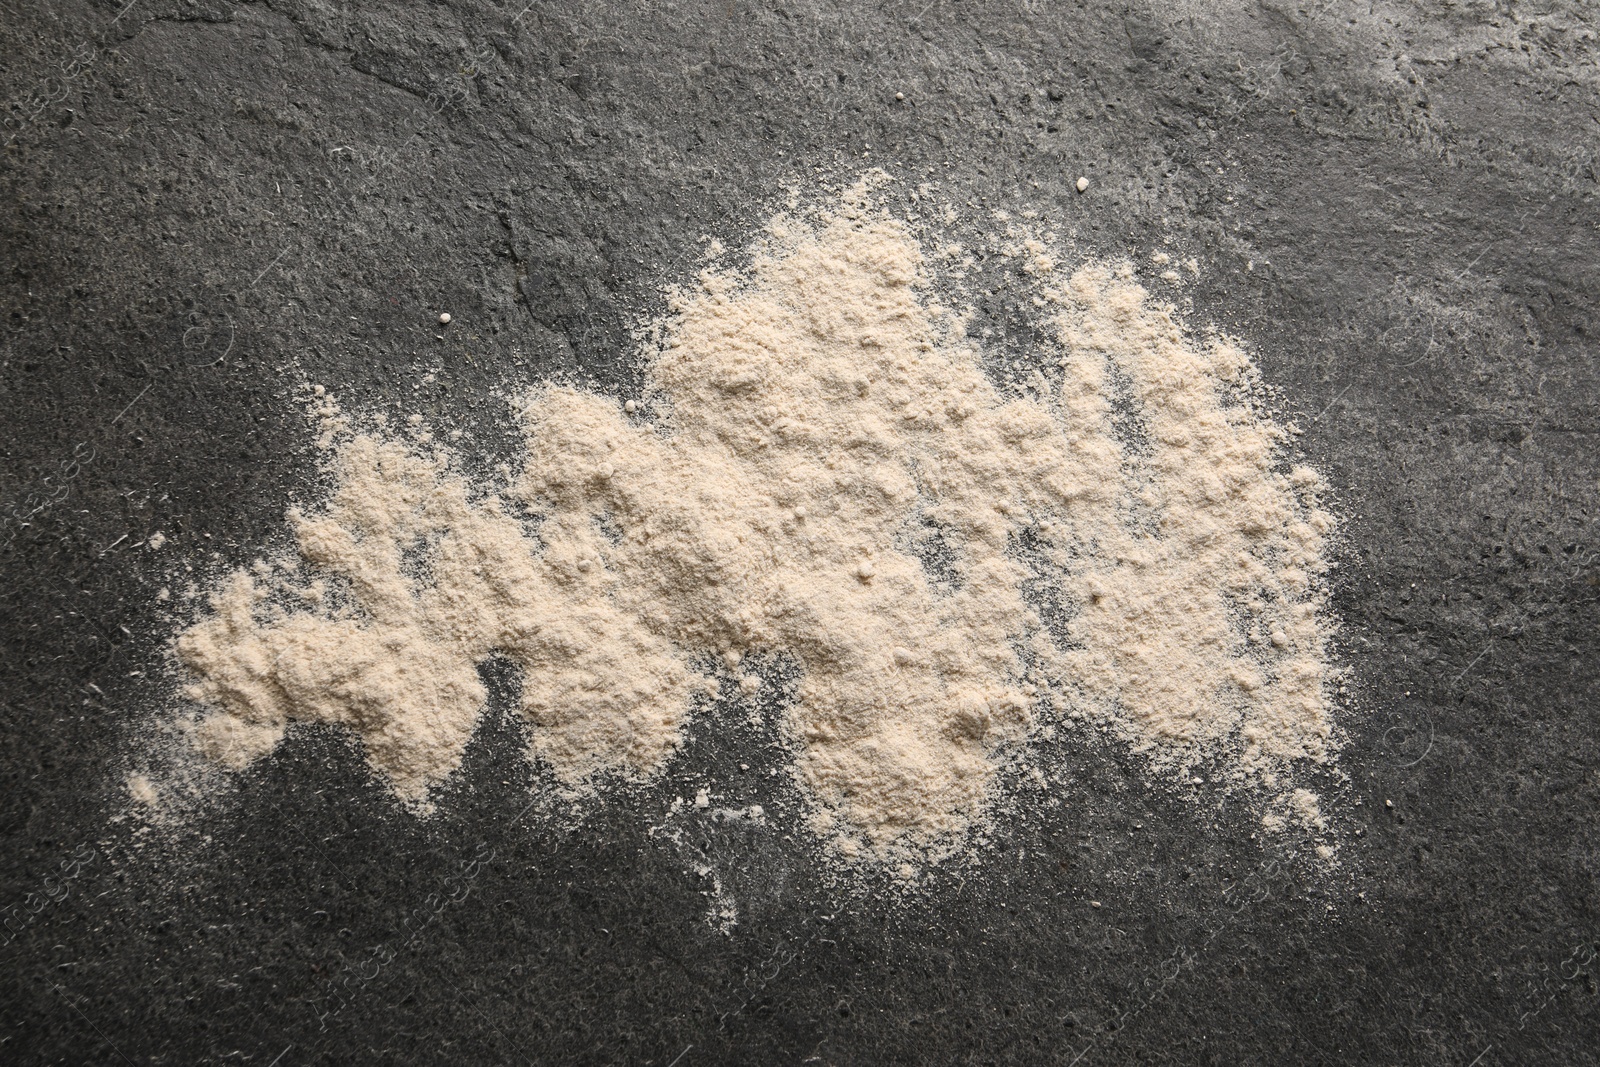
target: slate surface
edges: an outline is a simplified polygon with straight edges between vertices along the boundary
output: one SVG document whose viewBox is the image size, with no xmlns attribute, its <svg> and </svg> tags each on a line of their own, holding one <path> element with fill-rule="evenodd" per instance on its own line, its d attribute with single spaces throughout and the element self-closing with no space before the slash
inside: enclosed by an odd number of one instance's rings
<svg viewBox="0 0 1600 1067">
<path fill-rule="evenodd" d="M 0 678 L 4 709 L 0 1060 L 9 1063 L 1289 1063 L 1596 1063 L 1597 1013 L 1596 453 L 1600 276 L 1595 9 L 1582 3 L 1058 3 L 442 2 L 423 4 L 140 0 L 8 8 L 3 24 L 4 170 Z M 825 882 L 804 840 L 688 815 L 652 835 L 671 799 L 707 785 L 730 802 L 794 803 L 765 779 L 760 738 L 710 715 L 666 780 L 571 818 L 522 813 L 538 774 L 522 763 L 504 676 L 463 775 L 431 822 L 398 813 L 337 738 L 306 733 L 252 771 L 175 845 L 139 833 L 121 784 L 171 691 L 165 648 L 188 584 L 282 542 L 284 507 L 317 491 L 295 367 L 357 408 L 420 411 L 465 430 L 468 453 L 490 463 L 508 447 L 504 394 L 543 374 L 626 389 L 630 325 L 694 267 L 704 235 L 737 245 L 784 194 L 878 163 L 982 209 L 1036 209 L 1094 254 L 1174 247 L 1203 261 L 1194 313 L 1242 335 L 1304 429 L 1303 449 L 1331 478 L 1345 523 L 1336 599 L 1353 693 L 1335 812 L 1345 879 L 1321 883 L 1262 841 L 1242 807 L 1148 789 L 1135 761 L 1102 744 L 1061 742 L 1074 784 L 1007 821 L 978 866 L 938 873 L 913 897 Z"/>
</svg>

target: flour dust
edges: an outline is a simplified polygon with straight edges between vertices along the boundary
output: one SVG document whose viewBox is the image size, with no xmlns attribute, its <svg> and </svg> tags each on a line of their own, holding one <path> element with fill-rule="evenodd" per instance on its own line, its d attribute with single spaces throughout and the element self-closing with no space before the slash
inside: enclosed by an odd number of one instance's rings
<svg viewBox="0 0 1600 1067">
<path fill-rule="evenodd" d="M 740 269 L 712 265 L 673 296 L 644 344 L 645 391 L 626 400 L 565 385 L 536 384 L 519 403 L 524 444 L 511 479 L 475 479 L 431 434 L 357 430 L 328 396 L 318 397 L 332 491 L 318 507 L 288 513 L 296 551 L 235 572 L 212 591 L 210 611 L 175 637 L 197 712 L 187 736 L 208 760 L 239 769 L 273 751 L 293 722 L 334 723 L 359 737 L 372 767 L 403 801 L 426 810 L 431 791 L 456 771 L 488 697 L 477 667 L 493 654 L 517 666 L 531 753 L 574 793 L 658 775 L 680 747 L 689 718 L 721 687 L 748 701 L 761 685 L 751 664 L 790 663 L 797 679 L 780 716 L 790 775 L 810 804 L 810 825 L 842 860 L 912 866 L 950 854 L 991 807 L 1001 767 L 1042 730 L 1109 729 L 1146 757 L 1152 775 L 1183 776 L 1202 762 L 1226 783 L 1289 792 L 1296 771 L 1332 758 L 1326 544 L 1334 522 L 1320 504 L 1321 477 L 1289 459 L 1290 434 L 1267 411 L 1250 356 L 1228 338 L 1191 333 L 1121 265 L 1057 266 L 1063 254 L 1032 238 L 1012 248 L 1043 345 L 1010 388 L 995 383 L 963 311 L 939 298 L 951 251 L 888 212 L 865 181 L 822 209 L 775 216 Z"/>
</svg>

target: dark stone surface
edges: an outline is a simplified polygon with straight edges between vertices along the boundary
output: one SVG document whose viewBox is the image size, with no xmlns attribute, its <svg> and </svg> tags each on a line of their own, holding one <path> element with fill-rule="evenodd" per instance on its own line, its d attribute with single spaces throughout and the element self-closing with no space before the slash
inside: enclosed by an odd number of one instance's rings
<svg viewBox="0 0 1600 1067">
<path fill-rule="evenodd" d="M 4 138 L 0 692 L 4 694 L 1 1057 L 5 1063 L 1258 1063 L 1593 1064 L 1596 1052 L 1597 597 L 1600 257 L 1596 194 L 1600 117 L 1593 6 L 1574 2 L 1212 4 L 673 2 L 359 4 L 138 0 L 7 9 L 3 30 Z M 784 815 L 794 800 L 764 783 L 759 738 L 709 714 L 663 784 L 618 795 L 578 818 L 523 810 L 538 773 L 522 763 L 505 678 L 461 779 L 430 822 L 399 814 L 337 738 L 307 733 L 245 775 L 179 846 L 146 845 L 122 814 L 135 734 L 169 699 L 165 641 L 182 609 L 153 599 L 282 542 L 284 506 L 316 485 L 296 366 L 355 408 L 421 411 L 466 431 L 469 453 L 490 460 L 507 448 L 506 393 L 542 374 L 620 390 L 635 375 L 627 329 L 693 266 L 703 234 L 737 244 L 785 193 L 876 163 L 984 208 L 1036 208 L 1094 254 L 1176 247 L 1203 260 L 1195 313 L 1243 336 L 1306 430 L 1302 446 L 1333 480 L 1345 529 L 1336 599 L 1354 694 L 1334 809 L 1348 879 L 1328 888 L 1251 837 L 1251 813 L 1212 798 L 1151 792 L 1133 760 L 1098 741 L 1061 742 L 1055 758 L 1074 771 L 1059 808 L 1021 805 L 975 867 L 938 872 L 917 895 L 825 883 L 805 841 L 689 818 L 651 836 L 669 801 L 706 783 Z M 719 885 L 740 911 L 727 933 L 706 919 Z"/>
</svg>

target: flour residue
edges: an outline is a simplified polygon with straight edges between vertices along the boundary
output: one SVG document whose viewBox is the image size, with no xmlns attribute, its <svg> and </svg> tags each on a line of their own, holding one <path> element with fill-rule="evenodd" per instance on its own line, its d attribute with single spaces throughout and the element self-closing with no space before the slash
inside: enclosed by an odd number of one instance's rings
<svg viewBox="0 0 1600 1067">
<path fill-rule="evenodd" d="M 1288 435 L 1262 406 L 1250 357 L 1228 339 L 1191 335 L 1122 268 L 1088 264 L 1064 274 L 1062 253 L 1030 239 L 1022 265 L 1037 321 L 1053 342 L 1015 389 L 995 385 L 962 315 L 938 302 L 935 270 L 910 226 L 877 207 L 862 184 L 825 212 L 776 217 L 742 269 L 711 268 L 675 295 L 645 352 L 647 391 L 629 401 L 556 384 L 535 387 L 520 406 L 525 448 L 510 481 L 473 480 L 432 439 L 357 432 L 323 399 L 334 491 L 318 510 L 290 512 L 296 557 L 236 572 L 213 593 L 213 611 L 176 639 L 203 713 L 191 735 L 202 753 L 238 768 L 274 749 L 293 720 L 348 726 L 396 794 L 418 805 L 457 767 L 487 696 L 476 667 L 494 653 L 519 667 L 533 753 L 571 790 L 600 789 L 610 777 L 649 779 L 669 761 L 696 706 L 726 677 L 733 700 L 754 700 L 757 664 L 788 660 L 799 679 L 781 712 L 795 780 L 811 800 L 813 826 L 845 856 L 898 861 L 942 855 L 987 808 L 1000 764 L 1044 724 L 1108 726 L 1146 754 L 1158 774 L 1205 762 L 1231 781 L 1277 781 L 1298 764 L 1328 759 L 1331 721 L 1324 545 L 1333 522 L 1318 504 L 1319 475 L 1285 460 Z"/>
</svg>

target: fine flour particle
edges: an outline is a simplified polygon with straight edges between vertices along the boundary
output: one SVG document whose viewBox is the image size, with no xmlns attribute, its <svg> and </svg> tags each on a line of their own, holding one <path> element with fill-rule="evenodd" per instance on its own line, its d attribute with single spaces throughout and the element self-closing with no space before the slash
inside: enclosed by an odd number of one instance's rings
<svg viewBox="0 0 1600 1067">
<path fill-rule="evenodd" d="M 1286 459 L 1287 434 L 1263 408 L 1251 359 L 1232 341 L 1190 333 L 1120 265 L 1059 266 L 1067 257 L 1033 248 L 1019 283 L 1049 345 L 1017 381 L 999 385 L 911 227 L 877 206 L 863 183 L 822 211 L 775 217 L 741 269 L 714 264 L 673 296 L 644 353 L 648 407 L 566 385 L 537 385 L 519 404 L 524 445 L 511 478 L 472 478 L 442 446 L 355 430 L 326 396 L 318 401 L 333 488 L 319 508 L 289 513 L 295 556 L 236 572 L 213 591 L 210 611 L 175 641 L 200 713 L 191 739 L 211 759 L 239 768 L 273 750 L 296 720 L 347 726 L 398 797 L 425 809 L 430 789 L 456 770 L 487 698 L 477 667 L 493 653 L 516 664 L 533 753 L 571 791 L 657 774 L 677 750 L 688 717 L 728 679 L 730 700 L 758 700 L 761 664 L 791 663 L 795 681 L 779 702 L 793 778 L 810 800 L 812 826 L 845 857 L 882 862 L 938 858 L 987 810 L 1002 764 L 1039 730 L 1108 728 L 1175 781 L 1204 761 L 1213 782 L 1277 781 L 1298 765 L 1331 755 L 1324 547 L 1333 521 L 1318 505 L 1319 475 Z M 1309 821 L 1316 800 L 1292 804 Z"/>
</svg>

